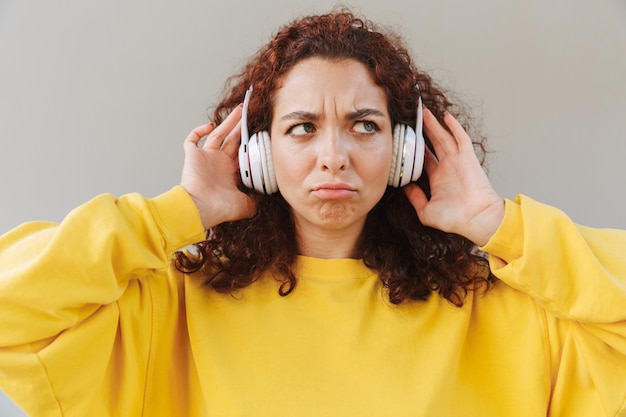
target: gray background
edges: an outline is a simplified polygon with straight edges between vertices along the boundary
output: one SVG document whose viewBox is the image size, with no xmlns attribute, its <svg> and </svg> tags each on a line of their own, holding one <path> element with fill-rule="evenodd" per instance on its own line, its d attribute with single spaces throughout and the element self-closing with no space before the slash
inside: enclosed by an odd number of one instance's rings
<svg viewBox="0 0 626 417">
<path fill-rule="evenodd" d="M 234 72 L 280 25 L 301 14 L 329 10 L 336 2 L 321 0 L 268 0 L 257 2 L 91 0 L 24 1 L 0 0 L 0 234 L 27 220 L 60 221 L 69 210 L 97 194 L 137 192 L 153 197 L 178 183 L 183 156 L 182 141 L 190 129 L 206 121 L 206 110 L 213 106 L 227 76 Z M 418 63 L 471 107 L 490 141 L 489 173 L 496 188 L 505 198 L 523 193 L 563 209 L 576 221 L 590 226 L 626 228 L 626 139 L 626 0 L 530 0 L 510 3 L 497 0 L 383 0 L 352 0 L 356 10 L 384 25 L 396 27 L 408 40 Z M 0 415 L 5 417 L 22 415 L 0 394 Z"/>
</svg>

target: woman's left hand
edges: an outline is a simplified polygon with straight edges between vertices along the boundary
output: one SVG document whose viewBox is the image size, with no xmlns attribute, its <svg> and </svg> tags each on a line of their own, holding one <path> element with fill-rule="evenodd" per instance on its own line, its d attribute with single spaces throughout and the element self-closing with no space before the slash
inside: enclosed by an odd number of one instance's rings
<svg viewBox="0 0 626 417">
<path fill-rule="evenodd" d="M 431 112 L 424 108 L 424 129 L 433 146 L 436 156 L 426 148 L 424 166 L 429 178 L 432 197 L 428 200 L 423 190 L 415 184 L 409 184 L 404 189 L 407 196 L 414 207 L 420 220 L 423 224 L 446 232 L 455 233 L 465 237 L 479 246 L 484 246 L 499 226 L 504 216 L 504 201 L 492 187 L 475 154 L 471 139 L 457 120 L 447 112 L 443 119 L 450 130 L 450 133 L 442 126 Z"/>
</svg>

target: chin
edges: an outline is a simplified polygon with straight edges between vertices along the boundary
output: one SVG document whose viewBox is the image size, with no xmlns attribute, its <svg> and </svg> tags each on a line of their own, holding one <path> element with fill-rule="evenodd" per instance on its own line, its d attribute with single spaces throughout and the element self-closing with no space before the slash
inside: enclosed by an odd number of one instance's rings
<svg viewBox="0 0 626 417">
<path fill-rule="evenodd" d="M 333 203 L 335 204 L 326 204 L 319 210 L 319 220 L 321 224 L 330 229 L 340 229 L 354 224 L 358 222 L 357 215 L 359 214 L 352 208 L 349 205 Z"/>
<path fill-rule="evenodd" d="M 332 204 L 330 205 L 325 205 L 320 212 L 320 218 L 325 222 L 335 223 L 336 222 L 342 222 L 348 220 L 350 214 L 347 209 L 342 205 L 338 205 Z"/>
</svg>

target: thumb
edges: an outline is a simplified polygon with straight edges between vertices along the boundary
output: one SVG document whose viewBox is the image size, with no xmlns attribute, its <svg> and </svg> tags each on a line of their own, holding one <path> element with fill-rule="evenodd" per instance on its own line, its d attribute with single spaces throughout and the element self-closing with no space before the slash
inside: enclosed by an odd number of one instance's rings
<svg viewBox="0 0 626 417">
<path fill-rule="evenodd" d="M 413 183 L 411 183 L 402 188 L 409 201 L 413 206 L 418 214 L 419 215 L 427 204 L 428 203 L 428 199 L 424 191 L 417 185 Z"/>
</svg>

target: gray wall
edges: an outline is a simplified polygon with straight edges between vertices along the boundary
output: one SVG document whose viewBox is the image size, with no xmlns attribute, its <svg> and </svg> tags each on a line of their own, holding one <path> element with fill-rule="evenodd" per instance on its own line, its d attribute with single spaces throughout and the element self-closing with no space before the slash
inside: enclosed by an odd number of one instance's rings
<svg viewBox="0 0 626 417">
<path fill-rule="evenodd" d="M 151 197 L 178 183 L 183 156 L 182 141 L 190 129 L 206 121 L 206 109 L 212 105 L 226 78 L 282 24 L 299 14 L 328 10 L 335 2 L 323 0 L 268 0 L 243 6 L 240 2 L 195 1 L 61 0 L 0 0 L 0 233 L 28 219 L 60 221 L 70 209 L 98 194 L 138 192 Z M 370 19 L 395 27 L 407 36 L 418 62 L 473 108 L 491 142 L 490 175 L 501 196 L 510 197 L 521 192 L 564 209 L 577 222 L 592 226 L 626 228 L 626 140 L 626 4 L 624 0 L 530 0 L 522 2 L 477 1 L 352 0 Z M 6 399 L 0 398 L 0 416 L 18 416 Z"/>
</svg>

